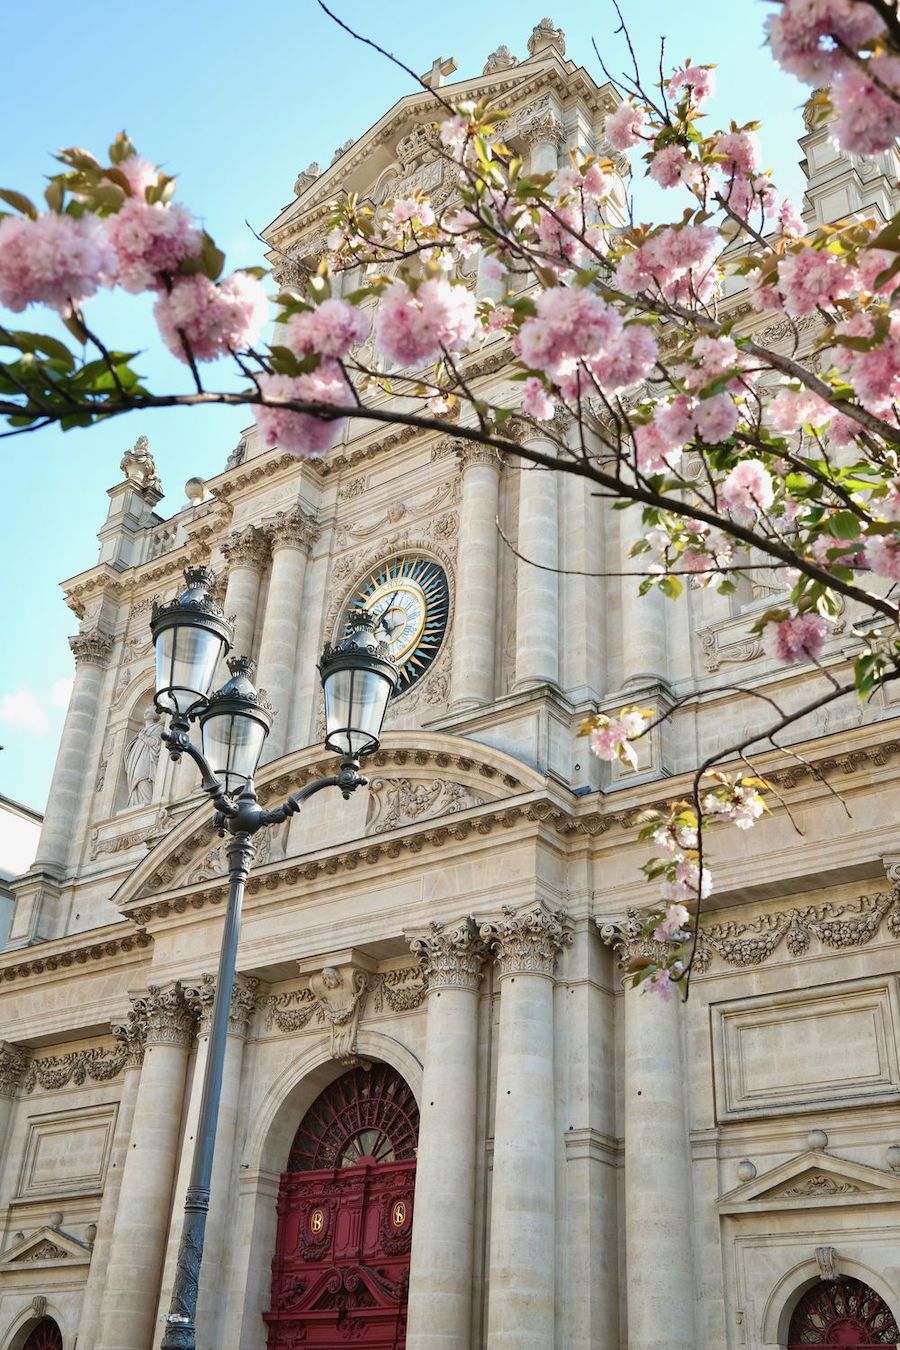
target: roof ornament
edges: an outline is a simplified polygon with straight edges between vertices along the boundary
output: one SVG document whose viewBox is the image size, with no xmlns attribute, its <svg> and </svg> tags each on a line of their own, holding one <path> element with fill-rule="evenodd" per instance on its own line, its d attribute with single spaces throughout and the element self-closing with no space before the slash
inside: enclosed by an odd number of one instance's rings
<svg viewBox="0 0 900 1350">
<path fill-rule="evenodd" d="M 561 57 L 565 57 L 566 45 L 564 31 L 556 26 L 550 18 L 543 18 L 534 28 L 527 44 L 530 55 L 536 56 L 551 48 L 557 51 Z"/>
<path fill-rule="evenodd" d="M 340 159 L 346 151 L 350 149 L 354 142 L 354 138 L 350 137 L 341 145 L 336 148 L 330 162 L 332 165 Z"/>
<path fill-rule="evenodd" d="M 457 69 L 457 63 L 454 57 L 444 58 L 438 57 L 433 61 L 431 69 L 421 77 L 423 83 L 433 89 L 441 87 L 445 82 L 446 78 L 453 74 Z"/>
<path fill-rule="evenodd" d="M 300 196 L 320 175 L 320 171 L 319 164 L 314 161 L 309 164 L 305 170 L 301 171 L 296 180 L 294 186 L 294 192 L 296 196 Z"/>
<path fill-rule="evenodd" d="M 489 75 L 501 70 L 510 68 L 518 64 L 518 60 L 510 51 L 507 45 L 501 45 L 489 55 L 483 69 L 483 75 Z"/>
<path fill-rule="evenodd" d="M 148 437 L 142 434 L 137 439 L 133 447 L 125 452 L 120 463 L 120 469 L 127 481 L 141 493 L 151 492 L 163 495 L 162 484 L 157 474 L 154 458 L 150 451 Z"/>
</svg>

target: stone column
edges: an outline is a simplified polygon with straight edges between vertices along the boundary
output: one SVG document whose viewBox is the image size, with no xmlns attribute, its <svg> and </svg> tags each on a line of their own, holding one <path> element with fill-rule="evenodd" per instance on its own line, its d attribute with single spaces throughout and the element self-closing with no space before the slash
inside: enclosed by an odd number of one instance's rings
<svg viewBox="0 0 900 1350">
<path fill-rule="evenodd" d="M 695 1350 L 694 1295 L 695 1285 L 692 1246 L 690 1149 L 684 1098 L 684 1071 L 681 1041 L 681 1004 L 677 997 L 667 1001 L 640 985 L 625 990 L 624 1100 L 626 1289 L 629 1350 Z M 665 946 L 642 936 L 640 919 L 632 912 L 624 922 L 601 925 L 601 938 L 615 949 L 620 962 L 626 968 L 637 959 L 661 960 Z"/>
<path fill-rule="evenodd" d="M 28 1063 L 27 1053 L 15 1045 L 0 1039 L 0 1174 L 5 1162 L 6 1145 L 13 1106 Z"/>
<path fill-rule="evenodd" d="M 428 936 L 415 939 L 410 946 L 423 963 L 428 982 L 427 1022 L 412 1240 L 407 1341 L 408 1350 L 467 1350 L 471 1337 L 476 1147 L 477 1039 L 478 991 L 486 949 L 471 918 L 448 930 L 435 921 Z"/>
<path fill-rule="evenodd" d="M 621 640 L 623 689 L 639 690 L 657 685 L 666 679 L 667 667 L 666 644 L 667 600 L 656 587 L 643 596 L 639 595 L 640 577 L 621 578 Z M 633 544 L 644 537 L 640 506 L 633 506 L 618 514 L 621 536 L 621 571 L 644 571 L 652 555 L 645 553 L 629 559 L 629 551 Z"/>
<path fill-rule="evenodd" d="M 260 579 L 267 555 L 267 541 L 262 531 L 253 525 L 241 531 L 234 531 L 222 549 L 229 568 L 224 606 L 225 614 L 234 623 L 234 655 L 252 656 L 259 597 Z"/>
<path fill-rule="evenodd" d="M 499 966 L 500 1006 L 488 1288 L 488 1350 L 528 1350 L 555 1345 L 555 1162 L 553 1016 L 554 969 L 558 952 L 571 938 L 562 925 L 563 916 L 539 904 L 521 913 L 505 906 L 502 920 L 482 924 L 481 933 L 493 950 Z"/>
<path fill-rule="evenodd" d="M 547 684 L 557 684 L 559 677 L 559 576 L 556 570 L 559 564 L 558 529 L 558 473 L 522 462 L 519 474 L 519 507 L 516 616 L 515 692 Z M 555 448 L 550 442 L 542 442 L 538 448 L 552 454 Z"/>
<path fill-rule="evenodd" d="M 560 120 L 550 108 L 526 123 L 520 134 L 530 147 L 529 172 L 533 174 L 546 173 L 555 174 L 558 168 L 558 158 L 563 129 Z"/>
<path fill-rule="evenodd" d="M 145 1021 L 145 1056 L 135 1103 L 133 1128 L 122 1180 L 101 1305 L 97 1350 L 150 1350 L 157 1338 L 154 1317 L 171 1211 L 172 1190 L 182 1115 L 186 1067 L 194 1029 L 194 1016 L 178 983 L 164 989 L 151 985 L 145 997 L 133 998 L 133 1019 Z"/>
<path fill-rule="evenodd" d="M 96 1345 L 103 1297 L 125 1167 L 128 1155 L 144 1052 L 144 1018 L 133 1016 L 125 1023 L 111 1026 L 125 1056 L 124 1074 L 113 1142 L 97 1225 L 97 1234 L 94 1244 L 78 1322 L 78 1344 L 86 1346 Z"/>
<path fill-rule="evenodd" d="M 100 714 L 99 696 L 113 645 L 112 639 L 101 631 L 82 632 L 68 639 L 76 664 L 75 676 L 54 770 L 34 868 L 55 868 L 65 872 L 86 774 L 92 771 L 89 754 Z"/>
<path fill-rule="evenodd" d="M 496 522 L 499 506 L 500 461 L 495 451 L 459 444 L 463 470 L 459 525 L 458 555 L 464 565 L 458 568 L 453 633 L 450 712 L 462 711 L 489 703 L 494 699 L 494 671 L 497 630 L 498 535 Z"/>
<path fill-rule="evenodd" d="M 220 1333 L 220 1324 L 224 1316 L 223 1277 L 228 1251 L 227 1236 L 237 1208 L 234 1171 L 236 1134 L 240 1105 L 240 1092 L 243 1052 L 255 1003 L 258 979 L 238 974 L 233 987 L 216 1138 L 216 1144 L 210 1191 L 210 1206 L 206 1229 L 197 1308 L 198 1350 L 215 1350 L 225 1343 Z M 207 1050 L 215 980 L 213 976 L 205 976 L 196 992 L 200 1013 L 200 1042 Z M 175 1203 L 180 1204 L 184 1196 L 177 1194 Z M 199 1112 L 199 1087 L 196 1106 Z"/>
<path fill-rule="evenodd" d="M 303 606 L 303 593 L 307 556 L 316 536 L 315 521 L 298 507 L 278 514 L 267 530 L 272 552 L 272 564 L 258 660 L 259 684 L 265 688 L 276 711 L 276 716 L 263 753 L 262 762 L 267 763 L 281 756 L 287 748 L 287 732 L 297 668 L 297 643 Z M 308 659 L 313 660 L 314 653 L 308 653 Z"/>
</svg>

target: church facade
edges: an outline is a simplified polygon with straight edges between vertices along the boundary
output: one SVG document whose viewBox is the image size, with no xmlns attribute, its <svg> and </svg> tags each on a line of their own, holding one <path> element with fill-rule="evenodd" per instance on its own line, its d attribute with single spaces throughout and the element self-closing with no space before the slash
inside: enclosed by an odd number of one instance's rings
<svg viewBox="0 0 900 1350">
<path fill-rule="evenodd" d="M 209 565 L 236 638 L 277 710 L 256 786 L 267 805 L 330 771 L 315 661 L 355 606 L 393 614 L 401 682 L 363 788 L 347 801 L 321 792 L 293 819 L 256 837 L 232 1005 L 198 1316 L 202 1350 L 292 1350 L 357 1343 L 378 1350 L 741 1350 L 900 1343 L 900 834 L 900 728 L 892 692 L 802 727 L 799 755 L 770 749 L 758 758 L 784 803 L 749 835 L 712 841 L 718 884 L 686 1005 L 623 987 L 623 969 L 647 950 L 634 909 L 649 902 L 633 823 L 642 809 L 681 794 L 698 759 L 753 724 L 756 687 L 793 699 L 810 673 L 774 671 L 749 629 L 774 590 L 767 572 L 728 598 L 698 589 L 672 605 L 618 574 L 640 523 L 604 507 L 578 478 L 519 468 L 453 438 L 357 423 L 323 460 L 301 462 L 246 435 L 216 478 L 189 487 L 190 504 L 165 518 L 149 444 L 139 439 L 111 490 L 98 563 L 66 583 L 76 674 L 36 861 L 14 884 L 15 912 L 0 971 L 0 1350 L 148 1350 L 159 1343 L 170 1294 L 205 1061 L 226 887 L 224 850 L 189 764 L 169 761 L 153 707 L 152 606 L 177 594 L 185 566 Z M 382 201 L 420 184 L 442 203 L 454 187 L 435 146 L 428 95 L 405 98 L 321 172 L 312 165 L 267 235 L 283 283 L 321 248 L 331 198 L 344 187 Z M 502 48 L 452 95 L 496 94 L 510 109 L 504 133 L 540 171 L 562 164 L 569 148 L 594 151 L 616 94 L 566 57 L 563 34 L 544 20 L 521 61 Z M 896 159 L 855 162 L 810 128 L 802 138 L 809 223 L 895 207 Z M 590 711 L 680 703 L 644 749 L 636 773 L 594 761 L 576 731 Z M 502 398 L 508 353 L 499 338 L 470 358 L 466 376 Z M 739 320 L 787 343 L 790 334 L 746 308 Z M 825 662 L 844 661 L 852 637 L 839 626 Z M 472 269 L 480 295 L 495 284 Z"/>
</svg>

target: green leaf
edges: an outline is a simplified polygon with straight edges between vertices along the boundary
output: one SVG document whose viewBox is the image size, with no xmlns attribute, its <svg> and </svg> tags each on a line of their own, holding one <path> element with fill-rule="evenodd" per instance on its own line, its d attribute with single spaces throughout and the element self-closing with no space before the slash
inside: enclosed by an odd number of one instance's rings
<svg viewBox="0 0 900 1350">
<path fill-rule="evenodd" d="M 680 597 L 684 589 L 682 581 L 678 577 L 669 575 L 661 577 L 658 583 L 658 588 L 663 594 L 672 599 L 676 599 Z"/>
<path fill-rule="evenodd" d="M 117 165 L 132 155 L 136 153 L 135 148 L 124 130 L 117 134 L 115 140 L 109 148 L 109 157 L 112 164 Z"/>
<path fill-rule="evenodd" d="M 850 510 L 841 510 L 832 515 L 827 523 L 828 532 L 836 538 L 841 539 L 857 539 L 860 533 L 860 522 L 856 515 Z"/>
<path fill-rule="evenodd" d="M 9 335 L 16 340 L 16 344 L 21 351 L 40 352 L 62 363 L 65 368 L 70 370 L 74 368 L 74 359 L 71 353 L 64 343 L 53 337 L 21 331 L 16 331 Z M 12 345 L 10 342 L 3 345 Z"/>
<path fill-rule="evenodd" d="M 39 213 L 37 209 L 28 197 L 23 194 L 11 189 L 0 189 L 0 198 L 15 209 L 32 219 L 37 219 Z"/>
</svg>

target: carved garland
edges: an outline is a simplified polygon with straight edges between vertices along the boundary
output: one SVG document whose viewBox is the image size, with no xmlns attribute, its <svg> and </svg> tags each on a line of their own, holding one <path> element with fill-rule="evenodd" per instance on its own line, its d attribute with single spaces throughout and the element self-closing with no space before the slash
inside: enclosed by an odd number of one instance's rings
<svg viewBox="0 0 900 1350">
<path fill-rule="evenodd" d="M 108 1082 L 117 1077 L 127 1064 L 129 1057 L 128 1049 L 123 1046 L 113 1049 L 95 1047 L 61 1056 L 51 1056 L 32 1060 L 28 1066 L 22 1085 L 25 1093 L 30 1094 L 39 1086 L 47 1090 L 55 1090 L 70 1085 L 81 1086 L 89 1079 L 95 1082 Z"/>
</svg>

